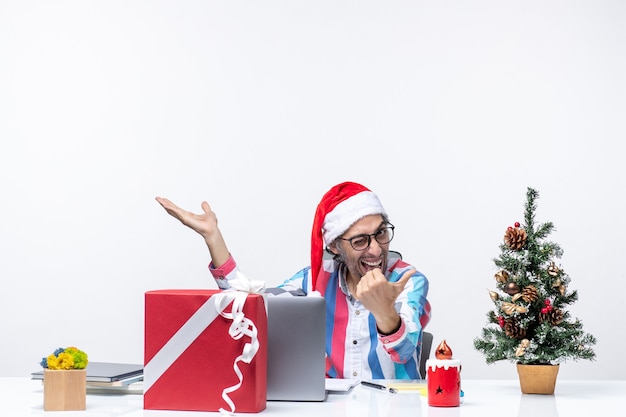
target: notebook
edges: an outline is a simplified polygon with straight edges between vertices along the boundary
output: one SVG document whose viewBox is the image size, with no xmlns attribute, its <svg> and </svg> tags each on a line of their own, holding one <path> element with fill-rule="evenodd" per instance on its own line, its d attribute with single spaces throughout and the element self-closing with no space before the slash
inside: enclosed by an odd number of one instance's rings
<svg viewBox="0 0 626 417">
<path fill-rule="evenodd" d="M 294 296 L 286 294 L 268 297 L 268 342 L 267 401 L 324 401 L 328 395 L 325 386 L 325 299 L 321 297 Z"/>
<path fill-rule="evenodd" d="M 110 362 L 93 362 L 89 361 L 86 370 L 86 377 L 87 383 L 110 383 L 119 382 L 130 383 L 143 379 L 143 364 L 114 363 Z M 43 379 L 43 370 L 37 372 L 31 373 L 31 379 Z"/>
</svg>

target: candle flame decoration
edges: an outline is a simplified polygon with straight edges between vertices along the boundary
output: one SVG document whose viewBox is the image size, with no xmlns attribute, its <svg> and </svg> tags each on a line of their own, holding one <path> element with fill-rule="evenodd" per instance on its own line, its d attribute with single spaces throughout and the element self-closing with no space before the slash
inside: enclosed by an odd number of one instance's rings
<svg viewBox="0 0 626 417">
<path fill-rule="evenodd" d="M 436 361 L 429 363 L 427 378 L 426 376 L 428 391 L 428 405 L 434 407 L 456 407 L 460 405 L 461 392 L 460 385 L 460 374 L 461 368 L 460 361 L 452 359 L 452 350 L 445 339 L 437 346 L 435 353 Z"/>
<path fill-rule="evenodd" d="M 437 359 L 451 359 L 452 357 L 452 351 L 451 349 L 446 342 L 445 338 L 437 347 L 435 353 L 436 360 Z"/>
</svg>

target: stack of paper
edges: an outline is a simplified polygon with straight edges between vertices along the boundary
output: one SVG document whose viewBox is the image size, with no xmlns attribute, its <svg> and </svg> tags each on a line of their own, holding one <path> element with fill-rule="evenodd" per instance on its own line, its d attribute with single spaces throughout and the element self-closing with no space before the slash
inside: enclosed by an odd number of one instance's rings
<svg viewBox="0 0 626 417">
<path fill-rule="evenodd" d="M 348 392 L 350 389 L 359 384 L 360 381 L 357 379 L 350 379 L 330 378 L 326 378 L 325 383 L 326 390 L 330 393 L 337 392 Z"/>
<path fill-rule="evenodd" d="M 96 388 L 106 390 L 114 389 L 126 391 L 137 391 L 139 383 L 143 381 L 143 365 L 139 364 L 113 363 L 109 362 L 89 362 L 86 369 L 86 375 L 87 389 Z M 31 379 L 38 380 L 43 380 L 44 373 L 43 370 L 31 373 Z M 140 387 L 142 391 L 142 383 Z"/>
</svg>

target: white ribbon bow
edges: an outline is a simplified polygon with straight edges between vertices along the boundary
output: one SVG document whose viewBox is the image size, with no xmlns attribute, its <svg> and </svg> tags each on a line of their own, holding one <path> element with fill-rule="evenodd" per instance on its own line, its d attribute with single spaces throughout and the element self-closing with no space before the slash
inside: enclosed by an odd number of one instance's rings
<svg viewBox="0 0 626 417">
<path fill-rule="evenodd" d="M 252 280 L 248 278 L 242 273 L 240 271 L 236 271 L 236 276 L 228 281 L 232 290 L 242 291 L 242 292 L 254 294 L 259 294 L 264 292 L 266 288 L 266 284 L 262 281 Z"/>
<path fill-rule="evenodd" d="M 250 337 L 250 342 L 244 345 L 242 353 L 234 361 L 233 368 L 239 380 L 235 385 L 225 388 L 222 392 L 222 397 L 230 407 L 230 411 L 220 408 L 219 411 L 224 414 L 232 415 L 235 411 L 235 406 L 229 394 L 239 389 L 243 382 L 243 375 L 238 365 L 239 362 L 250 363 L 259 349 L 258 332 L 256 327 L 252 320 L 248 319 L 243 312 L 244 305 L 248 294 L 259 294 L 265 291 L 265 282 L 251 280 L 244 276 L 241 272 L 237 271 L 237 276 L 229 281 L 231 288 L 216 295 L 216 307 L 222 316 L 232 321 L 231 325 L 229 329 L 229 334 L 233 340 L 238 340 L 245 336 Z M 232 300 L 232 308 L 230 313 L 226 312 L 226 308 Z"/>
</svg>

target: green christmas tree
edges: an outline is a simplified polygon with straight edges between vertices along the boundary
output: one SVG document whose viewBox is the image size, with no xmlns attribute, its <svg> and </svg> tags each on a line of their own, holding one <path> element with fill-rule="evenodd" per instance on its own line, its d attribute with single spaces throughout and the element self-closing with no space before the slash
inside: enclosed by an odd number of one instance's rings
<svg viewBox="0 0 626 417">
<path fill-rule="evenodd" d="M 524 219 L 524 224 L 517 223 L 508 227 L 500 247 L 501 255 L 493 260 L 499 270 L 495 275 L 497 291 L 488 291 L 495 308 L 487 313 L 487 326 L 483 328 L 481 336 L 474 339 L 474 348 L 483 353 L 488 364 L 503 360 L 524 364 L 559 364 L 569 359 L 576 360 L 582 359 L 595 360 L 595 354 L 592 347 L 596 342 L 595 337 L 583 331 L 582 321 L 571 318 L 566 308 L 578 300 L 577 290 L 569 291 L 570 278 L 561 266 L 556 264 L 556 260 L 561 258 L 563 252 L 559 245 L 546 239 L 555 228 L 551 222 L 535 225 L 535 214 L 538 191 L 528 187 Z"/>
</svg>

